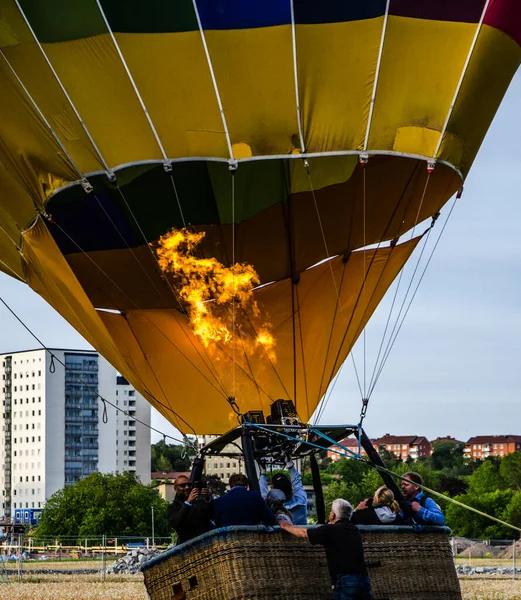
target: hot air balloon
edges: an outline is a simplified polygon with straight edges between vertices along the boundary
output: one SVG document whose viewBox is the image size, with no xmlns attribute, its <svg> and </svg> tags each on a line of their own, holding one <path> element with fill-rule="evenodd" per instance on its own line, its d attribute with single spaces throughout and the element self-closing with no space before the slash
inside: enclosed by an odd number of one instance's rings
<svg viewBox="0 0 521 600">
<path fill-rule="evenodd" d="M 521 9 L 515 0 L 370 0 L 363 2 L 292 0 L 152 0 L 148 2 L 112 0 L 0 0 L 0 268 L 40 294 L 100 352 L 183 434 L 223 433 L 235 427 L 243 414 L 268 413 L 277 399 L 290 400 L 300 421 L 306 424 L 383 296 L 423 236 L 417 225 L 435 216 L 462 186 L 489 125 L 521 60 Z"/>
</svg>

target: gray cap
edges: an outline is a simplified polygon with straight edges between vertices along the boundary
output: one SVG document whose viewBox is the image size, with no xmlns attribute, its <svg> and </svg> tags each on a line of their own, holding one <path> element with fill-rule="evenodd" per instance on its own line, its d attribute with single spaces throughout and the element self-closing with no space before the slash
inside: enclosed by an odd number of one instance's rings
<svg viewBox="0 0 521 600">
<path fill-rule="evenodd" d="M 268 492 L 267 500 L 273 502 L 284 502 L 286 501 L 286 497 L 285 493 L 281 490 L 277 489 L 273 489 Z"/>
</svg>

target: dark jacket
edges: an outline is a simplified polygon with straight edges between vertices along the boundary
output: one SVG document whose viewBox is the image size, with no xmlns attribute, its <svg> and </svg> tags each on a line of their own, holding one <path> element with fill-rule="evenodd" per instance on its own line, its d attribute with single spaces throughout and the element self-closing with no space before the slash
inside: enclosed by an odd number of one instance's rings
<svg viewBox="0 0 521 600">
<path fill-rule="evenodd" d="M 179 544 L 205 533 L 213 528 L 213 524 L 211 520 L 212 506 L 213 502 L 209 503 L 202 499 L 196 500 L 191 506 L 183 499 L 176 498 L 168 507 L 167 515 L 169 526 L 177 532 Z"/>
<path fill-rule="evenodd" d="M 367 508 L 354 511 L 350 522 L 355 525 L 403 525 L 404 521 L 399 514 L 395 513 L 388 507 L 383 505 L 375 504 L 367 507 Z"/>
<path fill-rule="evenodd" d="M 236 525 L 256 525 L 262 523 L 266 525 L 275 525 L 276 521 L 273 513 L 262 498 L 259 492 L 254 491 L 250 491 L 241 486 L 235 486 L 223 496 L 215 500 L 214 505 L 214 522 L 217 527 Z"/>
</svg>

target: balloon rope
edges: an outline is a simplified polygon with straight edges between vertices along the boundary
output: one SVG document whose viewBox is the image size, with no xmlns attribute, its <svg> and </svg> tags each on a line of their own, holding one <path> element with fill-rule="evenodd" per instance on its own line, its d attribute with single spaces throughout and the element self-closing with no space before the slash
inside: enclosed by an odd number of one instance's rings
<svg viewBox="0 0 521 600">
<path fill-rule="evenodd" d="M 363 297 L 365 291 L 367 275 L 366 262 L 366 169 L 363 168 L 363 240 L 363 277 L 361 295 Z M 366 381 L 366 326 L 363 329 L 363 398 L 365 401 L 367 392 Z"/>
</svg>

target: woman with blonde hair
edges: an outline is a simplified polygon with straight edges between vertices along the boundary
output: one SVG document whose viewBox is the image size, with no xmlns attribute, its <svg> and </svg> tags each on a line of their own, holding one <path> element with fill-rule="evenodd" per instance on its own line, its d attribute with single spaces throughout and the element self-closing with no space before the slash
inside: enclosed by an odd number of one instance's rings
<svg viewBox="0 0 521 600">
<path fill-rule="evenodd" d="M 395 500 L 393 492 L 385 486 L 381 486 L 376 491 L 372 499 L 363 500 L 356 508 L 351 520 L 352 524 L 367 525 L 394 525 L 403 524 L 401 517 L 399 515 L 400 508 L 398 502 Z"/>
</svg>

